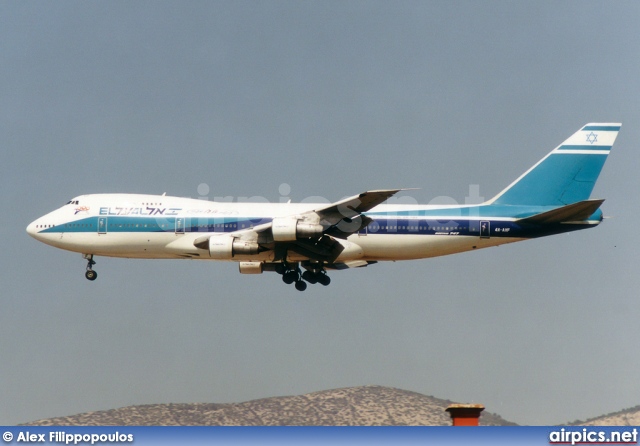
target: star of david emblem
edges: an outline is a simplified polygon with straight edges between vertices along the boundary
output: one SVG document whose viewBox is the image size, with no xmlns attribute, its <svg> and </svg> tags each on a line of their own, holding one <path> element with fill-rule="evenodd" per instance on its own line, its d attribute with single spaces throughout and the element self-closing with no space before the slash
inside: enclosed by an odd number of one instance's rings
<svg viewBox="0 0 640 446">
<path fill-rule="evenodd" d="M 588 133 L 586 140 L 591 144 L 597 142 L 597 137 L 598 135 L 592 132 L 589 135 Z"/>
</svg>

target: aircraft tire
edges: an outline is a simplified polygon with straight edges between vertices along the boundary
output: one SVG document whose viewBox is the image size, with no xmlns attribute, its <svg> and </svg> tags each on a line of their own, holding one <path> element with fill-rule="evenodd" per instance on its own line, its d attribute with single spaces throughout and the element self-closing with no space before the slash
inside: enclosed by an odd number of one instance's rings
<svg viewBox="0 0 640 446">
<path fill-rule="evenodd" d="M 92 281 L 96 280 L 97 276 L 97 272 L 93 270 L 87 270 L 85 274 L 86 279 Z"/>
<path fill-rule="evenodd" d="M 320 274 L 317 280 L 317 281 L 323 285 L 324 286 L 328 286 L 331 282 L 331 280 L 329 276 L 325 274 Z"/>
<path fill-rule="evenodd" d="M 295 282 L 295 287 L 298 291 L 302 291 L 306 290 L 307 286 L 307 283 L 301 280 Z"/>
<path fill-rule="evenodd" d="M 311 284 L 314 284 L 318 282 L 318 278 L 316 274 L 315 274 L 310 271 L 304 271 L 306 272 L 302 273 L 302 278 Z"/>
<path fill-rule="evenodd" d="M 291 284 L 297 280 L 298 276 L 297 272 L 293 270 L 288 270 L 290 271 L 285 272 L 282 277 L 283 282 L 287 284 Z"/>
</svg>

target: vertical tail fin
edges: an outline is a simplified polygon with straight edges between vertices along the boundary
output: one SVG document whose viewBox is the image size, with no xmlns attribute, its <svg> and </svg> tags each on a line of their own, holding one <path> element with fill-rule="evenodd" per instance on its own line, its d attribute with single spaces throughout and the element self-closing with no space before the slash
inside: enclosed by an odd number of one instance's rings
<svg viewBox="0 0 640 446">
<path fill-rule="evenodd" d="M 513 205 L 550 206 L 563 206 L 588 199 L 613 144 L 621 127 L 621 123 L 591 123 L 586 125 L 557 147 L 505 189 L 486 204 Z"/>
</svg>

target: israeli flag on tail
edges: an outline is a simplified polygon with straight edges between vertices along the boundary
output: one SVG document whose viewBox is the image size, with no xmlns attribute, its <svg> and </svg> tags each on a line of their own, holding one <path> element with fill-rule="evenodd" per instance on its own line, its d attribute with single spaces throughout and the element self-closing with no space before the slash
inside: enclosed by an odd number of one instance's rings
<svg viewBox="0 0 640 446">
<path fill-rule="evenodd" d="M 592 190 L 621 127 L 621 123 L 591 123 L 586 125 L 557 147 L 505 189 L 485 204 L 492 205 L 556 206 L 565 206 L 589 199 Z"/>
</svg>

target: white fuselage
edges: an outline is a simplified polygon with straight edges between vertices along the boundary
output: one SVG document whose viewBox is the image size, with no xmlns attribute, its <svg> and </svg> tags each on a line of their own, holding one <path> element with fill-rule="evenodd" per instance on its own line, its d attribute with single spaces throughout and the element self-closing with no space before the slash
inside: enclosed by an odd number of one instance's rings
<svg viewBox="0 0 640 446">
<path fill-rule="evenodd" d="M 594 227 L 604 219 L 600 207 L 604 200 L 590 198 L 595 183 L 620 129 L 620 123 L 589 123 L 573 134 L 493 198 L 481 204 L 460 206 L 396 205 L 381 204 L 403 189 L 369 190 L 333 203 L 228 203 L 157 195 L 111 194 L 82 195 L 71 200 L 64 206 L 32 222 L 26 229 L 31 236 L 45 243 L 62 249 L 82 253 L 87 260 L 86 279 L 96 280 L 93 256 L 137 258 L 185 258 L 236 261 L 242 274 L 257 274 L 267 271 L 276 271 L 287 284 L 295 283 L 296 290 L 304 291 L 306 283 L 327 285 L 331 282 L 325 271 L 367 266 L 375 262 L 429 258 Z"/>
<path fill-rule="evenodd" d="M 36 239 L 61 249 L 99 256 L 135 258 L 186 258 L 209 259 L 208 251 L 194 247 L 195 240 L 204 235 L 221 235 L 251 228 L 270 221 L 274 218 L 300 214 L 324 205 L 313 203 L 230 203 L 166 196 L 127 194 L 96 194 L 76 197 L 67 204 L 31 223 L 26 231 Z M 509 237 L 508 232 L 500 233 L 498 238 L 472 231 L 481 222 L 490 218 L 478 216 L 461 216 L 464 206 L 379 205 L 366 214 L 374 219 L 374 224 L 349 236 L 345 243 L 349 247 L 338 260 L 405 260 L 439 256 L 518 241 L 524 237 Z M 228 261 L 271 261 L 275 258 L 272 250 L 252 255 L 238 255 Z M 511 226 L 513 217 L 490 217 L 492 230 L 500 230 L 494 226 L 500 222 Z M 286 260 L 293 261 L 306 260 L 303 256 L 290 251 Z"/>
</svg>

